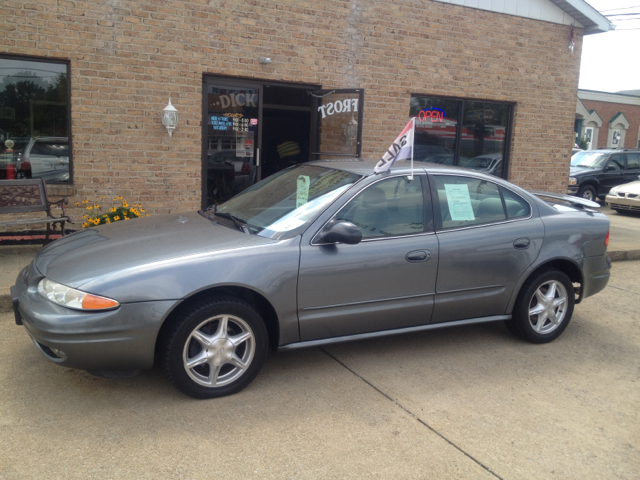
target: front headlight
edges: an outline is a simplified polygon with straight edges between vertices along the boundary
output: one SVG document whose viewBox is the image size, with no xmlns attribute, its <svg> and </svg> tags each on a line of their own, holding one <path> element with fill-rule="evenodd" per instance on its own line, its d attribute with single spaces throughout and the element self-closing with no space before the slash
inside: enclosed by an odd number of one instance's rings
<svg viewBox="0 0 640 480">
<path fill-rule="evenodd" d="M 55 303 L 64 307 L 80 310 L 106 310 L 115 308 L 121 305 L 117 301 L 107 298 L 80 291 L 53 281 L 44 277 L 38 285 L 38 291 L 42 296 Z"/>
<path fill-rule="evenodd" d="M 577 179 L 574 177 L 569 177 L 569 185 L 576 185 L 577 183 Z"/>
<path fill-rule="evenodd" d="M 616 195 L 618 190 L 618 187 L 613 187 L 609 192 L 609 194 L 614 195 Z"/>
</svg>

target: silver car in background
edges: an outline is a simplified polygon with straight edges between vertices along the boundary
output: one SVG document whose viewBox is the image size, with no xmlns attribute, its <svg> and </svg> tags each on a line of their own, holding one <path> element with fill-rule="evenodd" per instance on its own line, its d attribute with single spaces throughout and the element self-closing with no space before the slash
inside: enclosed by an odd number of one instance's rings
<svg viewBox="0 0 640 480">
<path fill-rule="evenodd" d="M 20 178 L 42 178 L 47 182 L 68 182 L 70 178 L 69 163 L 69 149 L 67 137 L 35 137 L 29 141 L 17 163 L 16 168 L 16 172 Z"/>
<path fill-rule="evenodd" d="M 640 180 L 639 180 L 613 187 L 605 197 L 605 204 L 619 213 L 624 212 L 640 212 Z"/>
<path fill-rule="evenodd" d="M 381 174 L 372 174 L 376 161 L 337 161 L 300 164 L 265 179 L 222 204 L 207 211 L 149 217 L 86 229 L 53 242 L 41 250 L 31 264 L 21 272 L 11 290 L 17 324 L 24 326 L 39 351 L 51 362 L 105 376 L 127 375 L 160 363 L 173 385 L 194 398 L 218 397 L 239 392 L 255 378 L 265 361 L 268 348 L 285 350 L 444 327 L 501 321 L 518 337 L 534 343 L 547 343 L 558 337 L 569 324 L 575 304 L 605 288 L 611 265 L 607 252 L 609 219 L 591 208 L 598 205 L 572 196 L 546 194 L 549 202 L 499 178 L 471 170 L 423 163 L 412 172 L 404 164 Z"/>
</svg>

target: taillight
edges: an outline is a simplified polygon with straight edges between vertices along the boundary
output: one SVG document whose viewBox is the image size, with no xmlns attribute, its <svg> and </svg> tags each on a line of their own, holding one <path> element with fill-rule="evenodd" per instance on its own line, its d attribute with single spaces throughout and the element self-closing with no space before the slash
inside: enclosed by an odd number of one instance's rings
<svg viewBox="0 0 640 480">
<path fill-rule="evenodd" d="M 29 161 L 28 160 L 23 160 L 20 165 L 20 170 L 22 171 L 26 171 L 31 170 L 31 166 Z"/>
<path fill-rule="evenodd" d="M 609 243 L 610 233 L 609 230 L 606 235 L 604 243 L 605 247 L 608 247 Z"/>
<path fill-rule="evenodd" d="M 244 162 L 241 169 L 240 174 L 243 175 L 249 175 L 250 173 L 250 165 L 246 162 Z"/>
</svg>

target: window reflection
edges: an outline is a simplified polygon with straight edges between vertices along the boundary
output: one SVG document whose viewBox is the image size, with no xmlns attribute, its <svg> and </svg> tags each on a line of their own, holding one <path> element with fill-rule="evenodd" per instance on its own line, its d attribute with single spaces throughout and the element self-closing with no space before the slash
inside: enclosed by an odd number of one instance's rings
<svg viewBox="0 0 640 480">
<path fill-rule="evenodd" d="M 456 165 L 503 177 L 505 170 L 504 160 L 506 140 L 506 133 L 510 112 L 510 105 L 492 102 L 445 99 L 436 97 L 412 96 L 410 107 L 410 117 L 416 117 L 416 130 L 414 160 L 450 165 Z"/>
<path fill-rule="evenodd" d="M 7 58 L 0 58 L 0 178 L 34 178 L 41 177 L 50 182 L 69 182 L 68 123 L 68 77 L 67 64 Z"/>
<path fill-rule="evenodd" d="M 410 117 L 416 117 L 415 132 L 415 145 L 414 160 L 449 165 L 454 165 L 454 159 L 458 113 L 460 101 L 427 97 L 411 97 Z"/>
</svg>

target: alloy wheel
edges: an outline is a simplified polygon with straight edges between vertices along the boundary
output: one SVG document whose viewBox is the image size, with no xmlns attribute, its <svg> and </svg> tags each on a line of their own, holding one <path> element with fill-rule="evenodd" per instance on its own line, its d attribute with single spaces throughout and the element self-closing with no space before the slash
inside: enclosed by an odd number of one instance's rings
<svg viewBox="0 0 640 480">
<path fill-rule="evenodd" d="M 539 334 L 549 334 L 558 328 L 562 323 L 565 317 L 567 306 L 567 291 L 564 285 L 560 282 L 556 280 L 549 280 L 539 286 L 536 290 L 529 303 L 529 322 L 534 331 Z"/>
<path fill-rule="evenodd" d="M 184 344 L 183 355 L 183 365 L 186 372 L 193 381 L 205 387 L 220 387 L 230 384 L 242 376 L 250 366 L 256 350 L 256 341 L 253 331 L 245 321 L 238 317 L 230 315 L 218 315 L 201 322 L 191 333 Z"/>
</svg>

